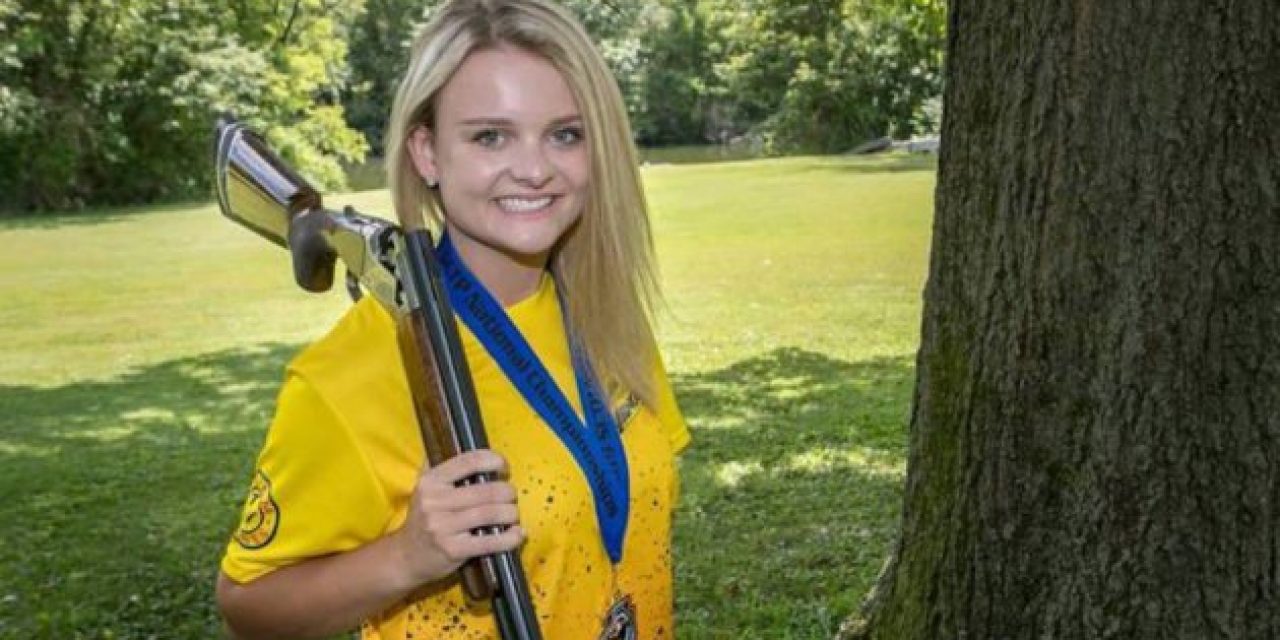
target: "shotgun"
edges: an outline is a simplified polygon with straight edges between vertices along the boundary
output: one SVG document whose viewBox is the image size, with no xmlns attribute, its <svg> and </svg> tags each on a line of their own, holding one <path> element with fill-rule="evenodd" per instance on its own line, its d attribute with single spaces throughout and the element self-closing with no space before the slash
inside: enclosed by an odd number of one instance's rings
<svg viewBox="0 0 1280 640">
<path fill-rule="evenodd" d="M 338 213 L 324 208 L 319 193 L 279 158 L 257 134 L 232 118 L 219 118 L 215 134 L 215 183 L 220 210 L 225 216 L 291 252 L 295 282 L 309 292 L 324 292 L 333 286 L 335 261 L 341 260 L 347 272 L 347 289 L 357 299 L 363 286 L 395 319 L 398 347 L 409 384 L 417 420 L 429 464 L 433 467 L 460 453 L 489 447 L 451 306 L 444 291 L 430 233 L 425 229 L 405 231 L 390 222 L 361 214 L 349 207 Z M 459 569 L 465 592 L 474 601 L 489 600 L 502 640 L 542 640 L 519 555 L 512 551 L 474 558 Z M 494 480 L 492 474 L 479 474 L 462 482 L 468 484 Z M 480 535 L 497 532 L 496 526 L 477 530 Z"/>
</svg>

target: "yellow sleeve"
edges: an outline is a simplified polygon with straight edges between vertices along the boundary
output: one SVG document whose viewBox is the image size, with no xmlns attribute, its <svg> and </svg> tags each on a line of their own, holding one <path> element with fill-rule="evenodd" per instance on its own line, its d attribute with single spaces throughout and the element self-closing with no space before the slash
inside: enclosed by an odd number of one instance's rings
<svg viewBox="0 0 1280 640">
<path fill-rule="evenodd" d="M 655 377 L 658 403 L 655 412 L 670 441 L 673 450 L 677 455 L 690 444 L 691 436 L 685 419 L 679 407 L 665 369 L 662 359 L 659 355 L 655 360 Z"/>
<path fill-rule="evenodd" d="M 220 568 L 235 582 L 247 582 L 279 568 L 322 555 L 354 549 L 383 535 L 391 513 L 386 495 L 349 430 L 326 403 L 323 397 L 302 376 L 290 371 L 279 395 L 277 410 L 259 457 L 239 524 L 226 549 Z"/>
</svg>

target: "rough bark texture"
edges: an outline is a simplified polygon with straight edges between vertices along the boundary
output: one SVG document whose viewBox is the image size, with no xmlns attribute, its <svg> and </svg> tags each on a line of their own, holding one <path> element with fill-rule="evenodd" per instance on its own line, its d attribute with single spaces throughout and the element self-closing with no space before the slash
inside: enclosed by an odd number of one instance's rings
<svg viewBox="0 0 1280 640">
<path fill-rule="evenodd" d="M 927 287 L 901 541 L 855 636 L 887 639 L 1088 638 L 1195 639 L 1280 637 L 1280 6 L 1278 0 L 1047 0 L 951 0 L 945 119 L 931 269 Z"/>
</svg>

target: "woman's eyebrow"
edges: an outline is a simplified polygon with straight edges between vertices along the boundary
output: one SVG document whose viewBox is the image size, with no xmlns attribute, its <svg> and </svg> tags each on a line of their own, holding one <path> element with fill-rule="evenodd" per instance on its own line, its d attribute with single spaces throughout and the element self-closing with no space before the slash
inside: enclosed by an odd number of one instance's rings
<svg viewBox="0 0 1280 640">
<path fill-rule="evenodd" d="M 515 121 L 507 118 L 497 117 L 477 117 L 460 121 L 460 124 L 466 126 L 482 126 L 511 127 L 515 126 Z M 572 122 L 581 120 L 581 114 L 570 114 L 553 119 L 550 123 L 551 126 L 557 126 Z"/>
<path fill-rule="evenodd" d="M 508 127 L 514 124 L 512 120 L 503 118 L 491 117 L 481 117 L 462 120 L 459 124 L 471 126 L 491 126 Z"/>
</svg>

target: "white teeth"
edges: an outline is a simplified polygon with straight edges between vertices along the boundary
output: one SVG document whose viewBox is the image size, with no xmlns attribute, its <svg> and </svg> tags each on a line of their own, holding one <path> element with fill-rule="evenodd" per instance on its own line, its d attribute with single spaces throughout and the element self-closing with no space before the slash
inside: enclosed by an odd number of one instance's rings
<svg viewBox="0 0 1280 640">
<path fill-rule="evenodd" d="M 548 196 L 540 198 L 531 199 L 511 197 L 498 199 L 499 206 L 506 211 L 516 213 L 527 212 L 544 208 L 551 203 L 552 197 Z"/>
</svg>

